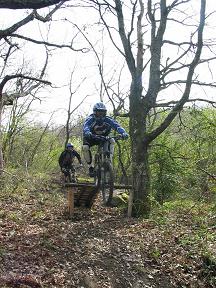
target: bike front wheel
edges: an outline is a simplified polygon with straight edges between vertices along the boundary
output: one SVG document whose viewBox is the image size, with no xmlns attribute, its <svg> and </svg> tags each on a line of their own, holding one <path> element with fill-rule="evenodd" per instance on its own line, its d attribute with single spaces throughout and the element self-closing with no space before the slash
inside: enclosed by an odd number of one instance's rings
<svg viewBox="0 0 216 288">
<path fill-rule="evenodd" d="M 114 185 L 114 176 L 113 169 L 112 165 L 110 161 L 105 161 L 102 166 L 101 169 L 101 188 L 103 200 L 104 205 L 109 206 L 111 203 L 113 195 Z"/>
<path fill-rule="evenodd" d="M 95 164 L 94 169 L 94 183 L 98 190 L 99 188 L 100 190 L 101 178 L 101 173 L 100 166 L 97 164 Z"/>
<path fill-rule="evenodd" d="M 65 183 L 74 183 L 78 182 L 77 179 L 76 175 L 74 171 L 68 171 L 68 172 L 65 176 Z"/>
</svg>

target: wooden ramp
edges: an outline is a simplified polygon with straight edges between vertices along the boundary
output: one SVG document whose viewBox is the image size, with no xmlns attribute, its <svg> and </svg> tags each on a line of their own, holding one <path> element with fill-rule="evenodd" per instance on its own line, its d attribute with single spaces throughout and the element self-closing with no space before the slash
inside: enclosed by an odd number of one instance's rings
<svg viewBox="0 0 216 288">
<path fill-rule="evenodd" d="M 97 186 L 92 183 L 65 183 L 65 187 L 67 187 L 68 191 L 68 212 L 71 217 L 74 213 L 74 208 L 77 207 L 82 207 L 91 208 L 99 192 L 99 190 Z"/>
<path fill-rule="evenodd" d="M 64 184 L 65 186 L 68 190 L 68 211 L 70 216 L 74 215 L 74 211 L 75 207 L 80 207 L 91 208 L 94 202 L 97 197 L 100 190 L 98 186 L 97 186 L 93 183 L 85 182 L 87 183 L 82 183 L 78 182 L 80 183 L 66 183 Z M 130 189 L 133 187 L 130 185 L 125 185 L 115 184 L 113 189 Z"/>
</svg>

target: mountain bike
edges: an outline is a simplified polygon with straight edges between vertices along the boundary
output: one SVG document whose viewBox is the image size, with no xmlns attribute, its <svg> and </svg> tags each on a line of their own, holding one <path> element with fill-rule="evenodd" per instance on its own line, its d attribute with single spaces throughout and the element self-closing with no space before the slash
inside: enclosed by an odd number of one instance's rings
<svg viewBox="0 0 216 288">
<path fill-rule="evenodd" d="M 71 167 L 66 167 L 62 168 L 62 172 L 64 173 L 64 182 L 67 183 L 74 183 L 78 182 L 78 180 L 76 170 L 79 167 L 75 167 L 73 164 Z"/>
<path fill-rule="evenodd" d="M 94 138 L 98 140 L 100 140 L 97 151 L 94 158 L 94 165 L 95 175 L 94 177 L 95 185 L 101 190 L 102 194 L 103 204 L 107 206 L 110 206 L 112 201 L 114 186 L 114 174 L 112 162 L 110 158 L 110 140 L 113 139 L 117 141 L 118 140 L 122 139 L 122 138 L 121 134 L 117 136 L 95 136 Z"/>
</svg>

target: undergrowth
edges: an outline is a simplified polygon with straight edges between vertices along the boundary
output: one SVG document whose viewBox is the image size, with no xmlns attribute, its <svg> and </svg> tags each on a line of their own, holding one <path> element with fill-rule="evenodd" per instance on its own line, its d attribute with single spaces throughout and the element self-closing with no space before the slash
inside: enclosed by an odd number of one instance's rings
<svg viewBox="0 0 216 288">
<path fill-rule="evenodd" d="M 175 240 L 186 252 L 189 257 L 199 257 L 201 261 L 200 277 L 205 278 L 207 287 L 215 287 L 216 283 L 216 211 L 216 204 L 211 203 L 211 204 L 203 202 L 198 202 L 183 200 L 185 201 L 174 201 L 166 202 L 164 205 L 153 210 L 151 218 L 157 225 L 161 226 L 161 229 L 172 229 Z"/>
</svg>

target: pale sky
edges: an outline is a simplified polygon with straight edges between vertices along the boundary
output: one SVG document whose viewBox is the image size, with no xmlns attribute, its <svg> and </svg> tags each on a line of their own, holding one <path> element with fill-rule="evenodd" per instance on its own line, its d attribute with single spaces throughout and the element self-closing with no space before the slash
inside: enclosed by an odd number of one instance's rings
<svg viewBox="0 0 216 288">
<path fill-rule="evenodd" d="M 87 95 L 89 95 L 85 101 L 85 105 L 82 105 L 75 115 L 91 113 L 92 107 L 95 102 L 99 100 L 100 79 L 99 77 L 97 63 L 93 52 L 84 54 L 80 52 L 78 53 L 65 49 L 51 51 L 52 56 L 48 67 L 46 79 L 52 82 L 54 86 L 60 87 L 53 89 L 47 86 L 38 96 L 43 98 L 42 102 L 36 101 L 32 107 L 33 110 L 38 111 L 30 114 L 37 121 L 48 121 L 51 113 L 56 110 L 52 121 L 58 124 L 64 124 L 67 116 L 66 111 L 69 95 L 69 88 L 66 86 L 69 82 L 71 72 L 76 65 L 73 78 L 73 90 L 86 78 L 85 80 L 73 97 L 74 101 L 73 108 Z M 45 38 L 49 35 L 49 41 L 63 43 L 72 38 L 71 31 L 71 25 L 59 21 L 53 22 L 48 35 L 43 24 L 38 25 L 35 21 L 21 28 L 18 33 L 22 31 L 25 36 L 32 36 L 36 39 L 40 39 L 40 32 Z M 25 48 L 20 53 L 20 63 L 25 57 L 25 61 L 29 61 L 28 66 L 37 69 L 41 69 L 45 56 L 44 51 L 44 47 L 27 43 Z M 104 67 L 106 68 L 104 73 L 107 81 L 111 79 L 113 69 L 119 70 L 123 62 L 123 57 L 121 57 L 112 45 L 106 41 L 103 48 L 106 57 Z M 65 10 L 54 17 L 59 18 L 70 18 L 75 22 L 80 24 L 98 20 L 98 16 L 94 10 L 82 12 L 77 9 Z M 29 11 L 0 9 L 0 21 L 1 29 L 8 27 L 16 22 L 16 20 L 21 19 L 23 14 L 29 13 Z M 88 29 L 88 36 L 100 53 L 102 49 L 102 44 L 98 50 L 99 42 L 95 43 L 103 36 L 97 29 L 95 25 L 93 30 Z M 130 77 L 127 70 L 123 75 L 122 88 L 124 92 L 128 91 L 130 84 Z M 182 34 L 186 35 L 190 31 L 176 31 L 174 26 L 169 29 L 176 41 Z M 81 37 L 76 44 L 75 47 L 87 47 L 86 43 Z M 215 1 L 207 0 L 207 9 L 212 10 L 215 5 Z M 193 0 L 193 9 L 196 10 L 199 6 L 199 0 Z M 214 27 L 209 30 L 208 35 L 213 34 L 215 38 Z M 216 22 L 212 22 L 215 17 L 210 17 L 211 25 L 216 26 Z M 209 92 L 214 94 L 207 96 L 213 99 L 215 92 Z M 175 90 L 171 94 L 175 96 Z M 194 88 L 194 91 L 201 91 Z M 39 12 L 46 11 L 41 9 Z M 173 52 L 169 51 L 170 55 Z M 46 25 L 47 29 L 50 27 Z"/>
</svg>

